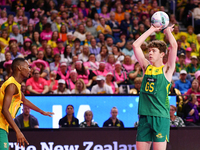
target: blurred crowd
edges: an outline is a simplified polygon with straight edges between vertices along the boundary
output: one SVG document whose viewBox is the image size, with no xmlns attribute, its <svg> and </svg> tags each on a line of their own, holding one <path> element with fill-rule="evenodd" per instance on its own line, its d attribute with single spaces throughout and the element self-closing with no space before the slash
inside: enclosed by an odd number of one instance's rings
<svg viewBox="0 0 200 150">
<path fill-rule="evenodd" d="M 178 44 L 176 67 L 174 71 L 171 92 L 169 93 L 179 95 L 176 108 L 179 116 L 187 116 L 185 107 L 191 108 L 191 111 L 195 105 L 195 110 L 191 115 L 195 114 L 199 117 L 198 111 L 200 99 L 199 95 L 200 71 L 199 56 L 200 50 L 200 32 L 198 31 L 200 16 L 200 2 L 197 0 L 179 0 L 175 1 L 176 9 L 174 14 L 172 1 L 162 0 L 160 5 L 158 0 L 56 0 L 0 0 L 0 28 L 0 78 L 1 84 L 12 75 L 11 65 L 13 60 L 18 57 L 23 57 L 29 62 L 31 69 L 31 74 L 29 79 L 25 80 L 22 84 L 22 91 L 26 94 L 125 94 L 139 94 L 143 75 L 142 69 L 133 52 L 132 43 L 151 26 L 151 16 L 157 11 L 164 11 L 168 13 L 170 20 L 169 26 L 175 24 L 173 34 Z M 170 51 L 169 42 L 162 31 L 151 34 L 141 47 L 147 60 L 148 58 L 148 43 L 153 40 L 161 40 L 166 42 Z M 187 28 L 186 32 L 180 31 L 180 24 L 182 24 Z M 191 94 L 195 94 L 198 103 L 192 101 L 193 99 Z M 167 53 L 163 60 L 164 65 L 167 61 Z M 194 26 L 192 23 L 192 15 L 194 15 Z"/>
</svg>

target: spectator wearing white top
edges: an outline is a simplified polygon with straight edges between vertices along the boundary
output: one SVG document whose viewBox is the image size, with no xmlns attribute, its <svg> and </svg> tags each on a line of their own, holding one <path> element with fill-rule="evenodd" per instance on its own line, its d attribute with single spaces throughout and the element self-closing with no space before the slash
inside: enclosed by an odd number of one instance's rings
<svg viewBox="0 0 200 150">
<path fill-rule="evenodd" d="M 71 94 L 70 90 L 66 88 L 66 83 L 64 79 L 59 79 L 58 82 L 58 89 L 56 90 L 54 90 L 53 94 Z"/>
<path fill-rule="evenodd" d="M 91 90 L 91 94 L 113 94 L 112 88 L 106 84 L 105 83 L 105 77 L 103 76 L 97 76 L 96 80 L 97 84 L 98 85 L 94 85 Z"/>
</svg>

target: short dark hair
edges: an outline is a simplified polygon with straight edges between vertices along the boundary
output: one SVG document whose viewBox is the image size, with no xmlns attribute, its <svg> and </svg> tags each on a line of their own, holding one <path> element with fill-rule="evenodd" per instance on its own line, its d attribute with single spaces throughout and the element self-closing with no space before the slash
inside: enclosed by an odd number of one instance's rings
<svg viewBox="0 0 200 150">
<path fill-rule="evenodd" d="M 155 40 L 153 41 L 148 44 L 148 48 L 154 48 L 154 47 L 159 49 L 160 52 L 162 52 L 166 53 L 167 49 L 167 46 L 165 42 L 157 40 Z"/>
<path fill-rule="evenodd" d="M 15 58 L 12 63 L 12 67 L 11 65 L 13 72 L 16 70 L 17 66 L 21 65 L 20 64 L 25 62 L 25 59 L 23 58 Z"/>
</svg>

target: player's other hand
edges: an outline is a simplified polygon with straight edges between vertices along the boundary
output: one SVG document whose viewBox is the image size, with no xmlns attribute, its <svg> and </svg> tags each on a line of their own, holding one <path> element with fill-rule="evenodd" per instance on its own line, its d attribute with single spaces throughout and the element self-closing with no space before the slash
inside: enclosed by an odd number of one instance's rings
<svg viewBox="0 0 200 150">
<path fill-rule="evenodd" d="M 172 25 L 167 27 L 163 32 L 164 34 L 168 31 L 172 32 L 174 29 L 174 24 Z"/>
<path fill-rule="evenodd" d="M 45 116 L 53 117 L 51 116 L 55 113 L 51 112 L 47 112 L 43 111 L 41 114 Z"/>
<path fill-rule="evenodd" d="M 28 142 L 21 131 L 20 131 L 16 133 L 17 141 L 17 145 L 18 143 L 20 148 L 22 146 L 25 147 L 25 142 L 28 146 L 30 144 Z"/>
<path fill-rule="evenodd" d="M 152 32 L 156 32 L 161 31 L 163 26 L 155 27 L 152 23 L 150 28 L 154 31 Z"/>
</svg>

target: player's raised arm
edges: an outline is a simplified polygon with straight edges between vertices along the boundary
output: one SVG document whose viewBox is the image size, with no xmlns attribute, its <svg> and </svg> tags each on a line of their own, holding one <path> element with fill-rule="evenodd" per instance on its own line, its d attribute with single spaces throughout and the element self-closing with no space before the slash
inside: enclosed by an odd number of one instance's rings
<svg viewBox="0 0 200 150">
<path fill-rule="evenodd" d="M 175 68 L 175 64 L 177 55 L 177 43 L 172 33 L 171 33 L 173 30 L 174 24 L 173 26 L 167 27 L 164 31 L 164 32 L 166 35 L 170 43 L 171 49 L 170 51 L 169 49 L 168 56 L 168 61 L 164 68 L 165 72 L 165 75 L 168 80 L 171 81 L 171 76 L 173 73 Z"/>
<path fill-rule="evenodd" d="M 36 106 L 27 99 L 25 97 L 23 93 L 22 94 L 22 98 L 23 104 L 27 106 L 33 110 L 34 110 L 42 114 L 43 115 L 47 116 L 52 117 L 52 115 L 55 113 L 51 112 L 46 112 L 42 110 Z"/>
<path fill-rule="evenodd" d="M 150 36 L 153 32 L 158 31 L 160 31 L 162 26 L 158 28 L 157 28 L 153 26 L 151 26 L 148 30 L 141 35 L 133 44 L 133 48 L 135 56 L 143 70 L 144 71 L 149 64 L 149 62 L 145 57 L 141 48 L 141 46 L 148 36 Z"/>
</svg>

